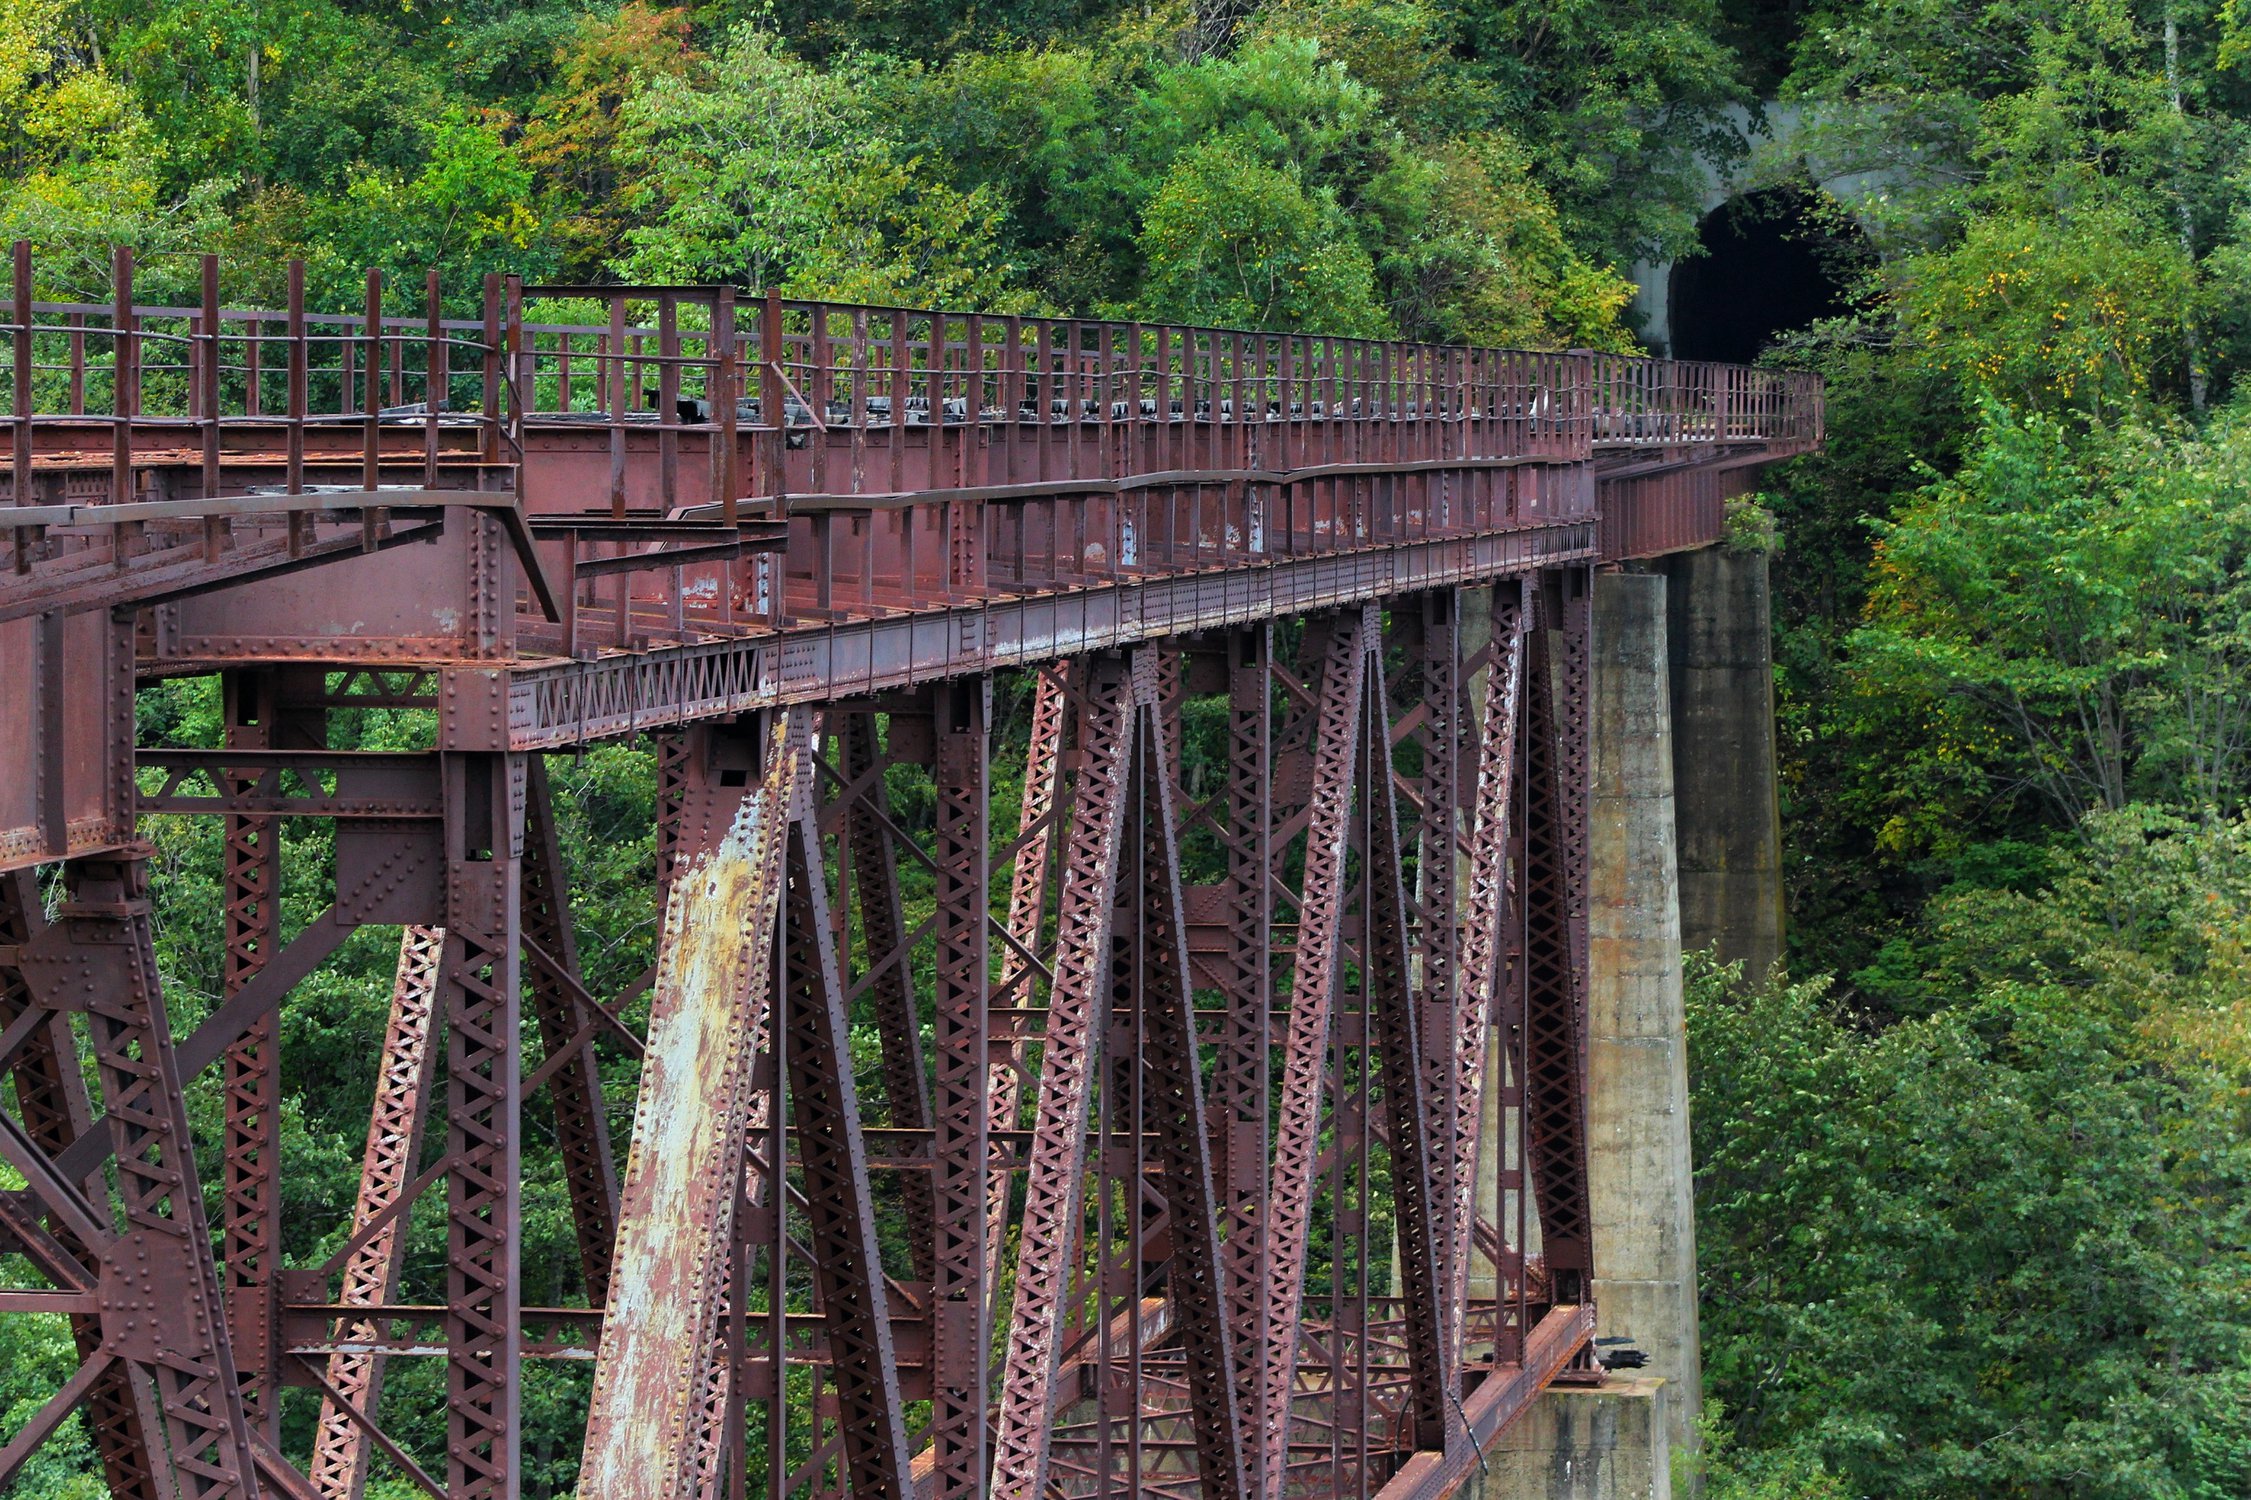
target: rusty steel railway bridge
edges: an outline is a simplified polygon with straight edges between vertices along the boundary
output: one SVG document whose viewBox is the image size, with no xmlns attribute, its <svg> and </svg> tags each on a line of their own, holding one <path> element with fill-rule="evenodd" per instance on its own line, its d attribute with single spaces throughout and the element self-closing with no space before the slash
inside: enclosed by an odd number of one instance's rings
<svg viewBox="0 0 2251 1500">
<path fill-rule="evenodd" d="M 524 1372 L 533 1360 L 592 1365 L 579 1492 L 591 1500 L 814 1495 L 886 1500 L 1125 1495 L 1440 1497 L 1550 1382 L 1595 1380 L 1585 1114 L 1590 573 L 1718 538 L 1724 500 L 1822 436 L 1821 391 L 1810 377 L 1705 364 L 743 298 L 728 288 L 482 286 L 482 318 L 440 317 L 440 286 L 382 287 L 354 314 L 307 311 L 299 266 L 279 311 L 226 307 L 209 258 L 195 306 L 142 305 L 121 252 L 109 302 L 41 303 L 19 244 L 6 329 L 10 450 L 0 485 L 0 1147 L 0 1316 L 66 1316 L 82 1364 L 0 1450 L 0 1487 L 76 1411 L 118 1497 L 360 1497 L 373 1474 L 451 1500 L 524 1491 Z M 325 1205 L 326 1263 L 282 1260 L 279 1011 L 352 931 L 369 924 L 402 932 L 356 1200 Z M 655 966 L 622 996 L 582 982 L 546 755 L 629 738 L 654 749 L 662 922 Z M 224 820 L 224 998 L 192 1028 L 170 1025 L 153 953 L 146 816 Z M 561 1305 L 536 1305 L 521 1275 L 526 1129 L 559 1146 L 578 1260 Z M 136 690 L 198 673 L 222 679 L 224 748 L 140 744 Z M 444 1430 L 398 1426 L 382 1378 L 413 1359 L 443 1363 Z M 1021 800 L 993 806 L 996 680 L 1030 713 Z M 424 750 L 329 749 L 339 710 L 420 726 Z M 284 819 L 333 820 L 334 874 L 282 868 Z M 630 1142 L 613 1139 L 599 1074 L 638 1059 Z M 283 879 L 319 882 L 322 914 L 282 941 Z M 216 1161 L 191 1151 L 191 1095 L 221 1099 Z M 880 1037 L 880 1102 L 855 1079 L 853 1030 Z M 310 1437 L 278 1420 L 286 1388 L 320 1405 Z M 934 888 L 931 914 L 909 926 L 901 871 Z M 893 808 L 898 785 L 928 789 L 919 827 Z"/>
</svg>

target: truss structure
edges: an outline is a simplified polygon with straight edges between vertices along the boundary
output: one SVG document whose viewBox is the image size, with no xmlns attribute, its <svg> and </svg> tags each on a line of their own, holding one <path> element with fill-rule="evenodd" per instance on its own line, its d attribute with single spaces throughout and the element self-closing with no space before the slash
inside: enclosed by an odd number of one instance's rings
<svg viewBox="0 0 2251 1500">
<path fill-rule="evenodd" d="M 1585 1071 L 1590 570 L 1718 538 L 1725 498 L 1822 433 L 1817 383 L 1723 366 L 739 298 L 731 288 L 481 288 L 482 317 L 454 318 L 435 276 L 408 296 L 370 272 L 361 309 L 309 311 L 296 265 L 282 310 L 228 308 L 208 257 L 198 306 L 143 305 L 124 251 L 108 303 L 44 304 L 18 245 L 7 334 L 10 453 L 0 487 L 0 1246 L 0 1317 L 66 1319 L 79 1365 L 0 1447 L 0 1489 L 76 1413 L 117 1496 L 358 1500 L 375 1477 L 451 1500 L 576 1491 L 592 1500 L 1441 1497 L 1551 1381 L 1593 1378 Z M 398 947 L 356 1194 L 283 1216 L 292 993 L 364 927 Z M 656 963 L 621 991 L 595 992 L 581 954 L 551 754 L 624 739 L 654 752 Z M 216 817 L 225 828 L 222 990 L 192 1027 L 176 1023 L 158 972 L 143 818 Z M 158 679 L 219 678 L 222 733 L 200 747 L 142 742 L 135 695 Z M 525 1280 L 529 1140 L 558 1159 L 562 1279 Z M 283 832 L 324 823 L 333 862 L 285 869 Z M 526 316 L 552 293 L 602 312 L 581 325 Z M 290 932 L 285 897 L 320 913 Z"/>
</svg>

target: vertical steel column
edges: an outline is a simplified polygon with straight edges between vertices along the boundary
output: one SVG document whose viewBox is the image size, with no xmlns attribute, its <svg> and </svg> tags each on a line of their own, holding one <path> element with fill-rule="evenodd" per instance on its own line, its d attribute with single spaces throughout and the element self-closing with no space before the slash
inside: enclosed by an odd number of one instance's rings
<svg viewBox="0 0 2251 1500">
<path fill-rule="evenodd" d="M 514 1500 L 520 1489 L 521 1383 L 520 1254 L 521 1250 L 519 881 L 524 823 L 525 767 L 520 756 L 455 752 L 444 757 L 447 863 L 446 937 L 440 959 L 440 983 L 447 1023 L 448 1226 L 448 1491 L 453 1500 Z"/>
<path fill-rule="evenodd" d="M 1178 771 L 1172 743 L 1157 704 L 1157 647 L 1141 647 L 1133 657 L 1136 698 L 1132 783 L 1142 831 L 1138 997 L 1144 1067 L 1141 1080 L 1142 1117 L 1128 1124 L 1153 1136 L 1169 1216 L 1173 1251 L 1167 1283 L 1174 1310 L 1174 1328 L 1187 1365 L 1187 1386 L 1203 1496 L 1208 1500 L 1241 1500 L 1247 1495 L 1242 1414 L 1235 1385 L 1235 1361 L 1219 1245 L 1209 1126 L 1201 1089 L 1201 1061 L 1191 984 L 1173 793 Z"/>
<path fill-rule="evenodd" d="M 281 1218 L 279 1120 L 281 1099 L 278 1012 L 270 1008 L 251 1024 L 223 1056 L 222 1236 L 220 1258 L 239 1377 L 248 1418 L 270 1438 L 277 1434 L 279 1354 L 276 1323 Z M 251 981 L 280 947 L 280 820 L 271 816 L 227 814 L 224 838 L 225 923 L 224 994 L 231 996 Z M 302 687 L 301 674 L 251 670 L 223 674 L 225 741 L 230 748 L 315 749 L 325 742 L 325 714 L 317 707 L 292 711 L 281 699 L 286 687 Z M 256 778 L 227 778 L 241 789 Z"/>
<path fill-rule="evenodd" d="M 1423 1059 L 1422 1097 L 1434 1127 L 1430 1141 L 1431 1184 L 1440 1204 L 1434 1225 L 1447 1226 L 1455 1171 L 1455 1130 L 1460 1080 L 1451 1041 L 1461 980 L 1463 813 L 1466 759 L 1474 766 L 1475 741 L 1468 724 L 1468 701 L 1461 649 L 1460 592 L 1446 588 L 1421 595 L 1415 670 L 1405 674 L 1422 720 L 1417 738 L 1423 762 L 1417 792 L 1421 803 L 1415 873 L 1415 903 L 1420 915 L 1420 961 L 1415 979 L 1421 1007 L 1418 1030 Z M 1441 1230 L 1438 1249 L 1441 1286 L 1451 1286 L 1451 1236 Z"/>
<path fill-rule="evenodd" d="M 1403 1285 L 1412 1437 L 1416 1448 L 1442 1451 L 1458 1422 L 1449 1385 L 1439 1255 L 1441 1217 L 1434 1165 L 1433 1099 L 1429 1099 L 1418 998 L 1411 976 L 1401 837 L 1392 793 L 1388 708 L 1380 653 L 1370 661 L 1361 775 L 1368 812 L 1364 857 L 1363 948 L 1372 1035 L 1379 1061 L 1395 1204 L 1396 1253 Z M 1428 946 L 1434 927 L 1452 927 L 1452 910 L 1431 904 L 1426 885 L 1422 937 Z M 1452 864 L 1451 846 L 1442 850 L 1444 863 Z M 1426 945 L 1424 975 L 1432 973 Z"/>
<path fill-rule="evenodd" d="M 1223 1244 L 1238 1410 L 1254 1425 L 1261 1416 L 1266 1339 L 1266 1201 L 1269 1140 L 1273 842 L 1272 625 L 1263 623 L 1232 635 L 1228 644 L 1229 687 L 1227 820 L 1220 834 L 1225 846 L 1228 917 L 1227 1017 L 1213 1076 L 1214 1091 L 1226 1125 L 1224 1182 L 1230 1231 Z M 1254 1440 L 1246 1457 L 1254 1490 L 1263 1482 L 1263 1446 Z"/>
<path fill-rule="evenodd" d="M 53 1009 L 0 1064 L 13 1075 L 19 1117 L 28 1142 L 51 1159 L 94 1126 L 91 1107 L 67 1015 Z M 102 1460 L 109 1491 L 118 1500 L 168 1500 L 173 1488 L 162 1478 L 149 1446 L 158 1422 L 155 1394 L 144 1370 L 117 1361 L 106 1366 L 90 1387 L 83 1406 L 88 1432 Z M 29 952 L 47 930 L 34 870 L 27 868 L 0 874 L 0 954 Z M 0 1029 L 12 1028 L 36 1002 L 17 959 L 0 958 Z M 46 1229 L 90 1274 L 99 1271 L 98 1246 L 83 1242 L 59 1214 L 49 1214 Z M 74 1315 L 71 1320 L 74 1341 L 82 1361 L 97 1357 L 105 1340 L 101 1320 L 96 1316 Z M 97 1174 L 79 1186 L 90 1203 L 107 1199 L 106 1182 Z"/>
<path fill-rule="evenodd" d="M 855 1500 L 910 1500 L 907 1418 L 900 1392 L 850 1041 L 849 1018 L 830 934 L 825 860 L 812 797 L 812 766 L 800 772 L 788 844 L 782 1017 L 791 1105 L 795 1119 L 815 1286 L 825 1317 L 829 1378 L 833 1382 L 846 1477 Z"/>
<path fill-rule="evenodd" d="M 618 1187 L 590 1015 L 569 986 L 581 976 L 549 777 L 543 755 L 526 761 L 527 787 L 520 915 L 524 948 L 534 957 L 530 973 L 530 997 L 547 1058 L 566 1057 L 549 1071 L 547 1080 L 589 1306 L 606 1305 L 616 1225 Z"/>
<path fill-rule="evenodd" d="M 989 1177 L 1007 1175 L 992 1172 L 988 1089 L 989 1031 L 989 679 L 939 686 L 936 690 L 936 981 L 932 1172 L 932 1409 L 930 1436 L 935 1463 L 930 1500 L 969 1500 L 984 1493 L 989 1442 L 987 1415 L 991 1339 L 987 1259 Z"/>
<path fill-rule="evenodd" d="M 1054 1399 L 1071 1273 L 1079 1258 L 1091 1080 L 1110 997 L 1110 944 L 1129 746 L 1127 676 L 1123 661 L 1105 655 L 1081 664 L 1073 677 L 1084 684 L 1078 747 L 1083 761 L 1076 818 L 1064 851 L 1063 888 L 1038 1107 L 1020 1242 L 1015 1303 L 1007 1346 L 990 1493 L 994 1500 L 1040 1500 L 1045 1490 Z"/>
<path fill-rule="evenodd" d="M 1478 1156 L 1496 990 L 1502 979 L 1503 924 L 1509 910 L 1509 863 L 1513 832 L 1511 820 L 1518 790 L 1517 753 L 1525 658 L 1521 585 L 1505 581 L 1494 586 L 1492 649 L 1478 749 L 1471 839 L 1467 922 L 1450 1035 L 1457 1080 L 1445 1267 L 1451 1367 L 1458 1367 L 1462 1357 L 1479 1176 L 1487 1169 Z"/>
<path fill-rule="evenodd" d="M 669 892 L 631 1149 L 623 1183 L 611 1302 L 596 1368 L 579 1493 L 587 1500 L 678 1500 L 689 1492 L 708 1451 L 705 1429 L 712 1363 L 721 1359 L 720 1290 L 727 1278 L 743 1154 L 751 1126 L 751 1062 L 767 1020 L 789 815 L 803 761 L 810 755 L 810 710 L 794 709 L 767 717 L 762 773 L 747 774 L 724 834 L 707 842 L 695 837 L 730 794 L 717 786 L 690 786 L 682 851 Z"/>
<path fill-rule="evenodd" d="M 394 1301 L 406 1250 L 406 1215 L 390 1210 L 417 1172 L 435 1066 L 433 1039 L 439 971 L 445 938 L 443 929 L 409 926 L 403 931 L 352 1225 L 356 1233 L 380 1215 L 387 1221 L 346 1260 L 339 1300 L 344 1305 L 379 1306 Z M 339 1396 L 370 1422 L 377 1418 L 385 1359 L 373 1346 L 378 1331 L 374 1322 L 344 1320 L 334 1330 L 338 1341 L 366 1346 L 330 1354 L 325 1377 L 336 1395 L 323 1395 L 308 1478 L 327 1500 L 360 1500 L 365 1488 L 370 1438 L 343 1408 Z"/>
<path fill-rule="evenodd" d="M 1051 854 L 1057 843 L 1056 826 L 1062 815 L 1063 745 L 1068 722 L 1073 663 L 1064 661 L 1034 672 L 1034 698 L 1006 928 L 1008 940 L 995 993 L 1011 1010 L 1027 1010 L 1035 997 L 1035 968 L 1024 955 L 1037 952 L 1046 913 Z M 1026 1021 L 1019 1015 L 1007 1022 L 1008 1056 L 992 1060 L 988 1072 L 988 1118 L 994 1128 L 1016 1128 L 1026 1059 Z M 997 1291 L 1011 1184 L 1009 1171 L 1003 1166 L 992 1173 L 988 1190 L 985 1263 L 988 1286 Z"/>
<path fill-rule="evenodd" d="M 1367 656 L 1380 638 L 1374 605 L 1338 615 L 1327 640 L 1313 748 L 1313 776 L 1287 1042 L 1268 1218 L 1267 1342 L 1263 1352 L 1264 1405 L 1260 1419 L 1264 1481 L 1269 1499 L 1280 1496 L 1285 1479 L 1291 1402 L 1316 1172 L 1321 1105 L 1328 1070 L 1331 1013 L 1339 975 L 1339 939 L 1346 894 L 1345 859 L 1358 746 L 1363 730 L 1361 706 Z"/>
<path fill-rule="evenodd" d="M 1529 642 L 1524 746 L 1527 802 L 1525 837 L 1525 1026 L 1528 1159 L 1539 1215 L 1543 1253 L 1555 1302 L 1581 1302 L 1590 1293 L 1592 1275 L 1584 1102 L 1585 1066 L 1586 770 L 1589 593 L 1584 570 L 1543 577 L 1539 624 Z"/>
</svg>

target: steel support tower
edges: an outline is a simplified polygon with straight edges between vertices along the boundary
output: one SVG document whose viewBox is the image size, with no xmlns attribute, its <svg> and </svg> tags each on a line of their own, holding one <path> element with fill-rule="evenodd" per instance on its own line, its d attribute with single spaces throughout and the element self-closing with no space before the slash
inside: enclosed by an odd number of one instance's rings
<svg viewBox="0 0 2251 1500">
<path fill-rule="evenodd" d="M 525 1374 L 543 1360 L 586 1369 L 578 1492 L 589 1499 L 1444 1496 L 1549 1382 L 1594 1378 L 1584 1095 L 1590 570 L 1716 540 L 1724 504 L 1765 464 L 1820 442 L 1821 390 L 1809 377 L 1726 366 L 749 298 L 724 287 L 534 287 L 488 278 L 480 318 L 452 318 L 436 275 L 342 313 L 308 310 L 297 265 L 280 311 L 227 307 L 210 257 L 197 306 L 143 305 L 122 251 L 107 302 L 44 303 L 19 244 L 8 324 L 10 456 L 0 482 L 0 1136 L 0 1316 L 66 1318 L 81 1364 L 0 1451 L 0 1488 L 76 1412 L 118 1497 L 360 1497 L 374 1475 L 450 1500 L 551 1493 L 572 1455 L 525 1454 Z M 288 1261 L 279 1150 L 290 995 L 363 926 L 398 944 L 395 993 L 364 1064 L 373 1100 L 357 1194 L 319 1208 L 326 1261 Z M 549 757 L 614 740 L 649 746 L 659 810 L 655 965 L 620 995 L 584 980 Z M 224 821 L 224 992 L 191 1027 L 173 1019 L 157 967 L 143 818 Z M 523 1278 L 526 1139 L 553 1143 L 577 1256 L 561 1291 Z M 224 726 L 199 745 L 144 742 L 137 691 L 216 674 Z M 443 1427 L 400 1424 L 398 1381 L 415 1365 L 442 1370 Z M 291 819 L 333 823 L 333 863 L 296 870 L 279 855 Z M 283 937 L 285 894 L 320 913 Z"/>
</svg>

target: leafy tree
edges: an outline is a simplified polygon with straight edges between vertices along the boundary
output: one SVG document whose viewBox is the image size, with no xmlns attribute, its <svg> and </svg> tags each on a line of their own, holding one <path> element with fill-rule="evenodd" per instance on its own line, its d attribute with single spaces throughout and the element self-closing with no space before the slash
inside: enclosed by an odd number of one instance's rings
<svg viewBox="0 0 2251 1500">
<path fill-rule="evenodd" d="M 1880 775 L 1893 809 L 1888 838 L 1907 846 L 1939 837 L 1950 809 L 1973 812 L 1979 799 L 2035 795 L 2065 824 L 2151 796 L 2230 810 L 2242 802 L 2251 698 L 2245 687 L 2251 637 L 2251 582 L 2243 573 L 2251 536 L 2250 446 L 2234 413 L 2199 442 L 2143 427 L 2077 439 L 2056 419 L 1986 407 L 1977 444 L 1957 476 L 1931 483 L 1881 535 L 1868 624 L 1851 640 L 1859 686 L 1874 712 L 1897 730 L 1918 719 L 1922 729 Z"/>
<path fill-rule="evenodd" d="M 1308 194 L 1295 173 L 1250 159 L 1238 145 L 1223 140 L 1194 148 L 1175 161 L 1147 210 L 1140 245 L 1149 271 L 1138 311 L 1151 319 L 1257 328 L 1291 327 L 1372 337 L 1389 333 L 1387 321 L 1376 305 L 1373 270 L 1365 252 L 1344 228 L 1335 200 L 1317 190 Z"/>
<path fill-rule="evenodd" d="M 847 75 L 820 72 L 784 53 L 771 36 L 750 28 L 737 28 L 698 77 L 657 79 L 624 105 L 618 156 L 632 177 L 625 196 L 643 225 L 631 231 L 617 270 L 633 280 L 728 280 L 804 294 L 849 293 L 876 301 L 1022 306 L 1009 292 L 1000 248 L 997 200 L 987 188 L 958 193 L 893 146 L 862 92 Z"/>
<path fill-rule="evenodd" d="M 2241 1010 L 2247 975 L 2238 955 L 2249 845 L 2242 825 L 2151 824 L 2120 814 L 2089 832 L 2091 849 L 2047 895 L 1967 894 L 1940 904 L 1925 971 L 1941 1002 L 1927 1015 L 1870 1035 L 1831 1006 L 1825 980 L 1740 989 L 1707 963 L 1691 963 L 1690 1034 L 1707 1375 L 1745 1448 L 1837 1474 L 1851 1493 L 1896 1496 L 2200 1496 L 2243 1470 L 2242 1423 L 2208 1403 L 2205 1385 L 2240 1371 L 2251 1313 L 2241 1293 L 2250 1259 L 2243 1063 L 2180 1048 L 2178 1026 Z M 2171 934 L 2151 949 L 2113 920 L 2125 911 Z M 2222 876 L 2217 895 L 2180 880 L 2183 866 Z"/>
</svg>

